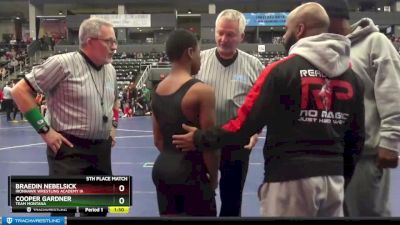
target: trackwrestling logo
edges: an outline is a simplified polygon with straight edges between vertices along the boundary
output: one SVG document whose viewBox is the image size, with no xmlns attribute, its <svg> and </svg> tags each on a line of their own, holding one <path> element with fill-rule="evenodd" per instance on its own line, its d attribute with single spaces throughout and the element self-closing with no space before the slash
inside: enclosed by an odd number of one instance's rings
<svg viewBox="0 0 400 225">
<path fill-rule="evenodd" d="M 21 225 L 19 224 L 28 225 L 49 224 L 54 225 L 65 225 L 66 219 L 65 217 L 2 217 L 2 224 L 15 225 Z"/>
</svg>

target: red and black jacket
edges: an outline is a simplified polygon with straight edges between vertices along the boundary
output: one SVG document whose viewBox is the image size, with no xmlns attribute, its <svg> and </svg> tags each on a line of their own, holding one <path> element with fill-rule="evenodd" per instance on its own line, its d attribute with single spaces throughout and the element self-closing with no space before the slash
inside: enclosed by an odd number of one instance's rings
<svg viewBox="0 0 400 225">
<path fill-rule="evenodd" d="M 200 149 L 209 148 L 219 148 L 225 145 L 235 144 L 244 145 L 249 142 L 249 137 L 260 130 L 266 125 L 267 129 L 266 141 L 264 146 L 265 172 L 265 182 L 278 182 L 317 176 L 342 175 L 351 176 L 354 166 L 354 158 L 361 153 L 364 141 L 364 117 L 363 88 L 361 83 L 350 67 L 342 75 L 332 78 L 328 78 L 313 65 L 299 55 L 291 55 L 266 67 L 247 96 L 244 103 L 239 110 L 237 117 L 221 127 L 203 131 L 199 130 L 195 132 L 194 140 L 196 147 Z"/>
</svg>

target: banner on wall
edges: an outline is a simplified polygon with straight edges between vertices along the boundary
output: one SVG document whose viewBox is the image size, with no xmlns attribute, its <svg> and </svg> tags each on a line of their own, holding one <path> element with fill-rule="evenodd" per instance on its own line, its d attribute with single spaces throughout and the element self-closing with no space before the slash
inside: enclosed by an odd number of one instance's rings
<svg viewBox="0 0 400 225">
<path fill-rule="evenodd" d="M 244 15 L 246 19 L 246 26 L 285 26 L 286 20 L 289 13 L 285 12 L 277 12 L 275 13 L 244 13 Z"/>
<path fill-rule="evenodd" d="M 119 28 L 140 27 L 151 27 L 151 14 L 93 14 L 95 15 L 91 15 L 91 17 L 99 17 L 108 21 L 113 24 L 114 27 Z"/>
</svg>

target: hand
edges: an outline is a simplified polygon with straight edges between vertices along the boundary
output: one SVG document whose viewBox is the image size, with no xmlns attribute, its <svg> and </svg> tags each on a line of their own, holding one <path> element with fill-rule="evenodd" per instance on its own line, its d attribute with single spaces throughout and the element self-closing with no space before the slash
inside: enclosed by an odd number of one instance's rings
<svg viewBox="0 0 400 225">
<path fill-rule="evenodd" d="M 188 133 L 180 135 L 173 135 L 172 138 L 173 138 L 173 142 L 171 143 L 175 144 L 176 148 L 183 150 L 181 151 L 186 151 L 195 150 L 195 148 L 193 138 L 194 134 L 197 129 L 196 127 L 192 127 L 185 124 L 182 124 L 182 128 L 187 131 L 188 131 Z"/>
<path fill-rule="evenodd" d="M 73 146 L 73 144 L 62 135 L 54 130 L 55 129 L 50 128 L 49 132 L 40 135 L 45 142 L 51 149 L 56 155 L 58 151 L 63 143 L 72 148 Z"/>
<path fill-rule="evenodd" d="M 209 176 L 211 175 L 207 173 L 207 178 L 209 179 L 210 185 L 212 189 L 212 190 L 216 190 L 218 186 L 218 176 L 216 177 Z"/>
<path fill-rule="evenodd" d="M 111 129 L 110 136 L 112 139 L 111 147 L 114 147 L 116 143 L 116 128 L 112 127 Z"/>
<path fill-rule="evenodd" d="M 396 168 L 398 165 L 399 158 L 397 157 L 399 156 L 398 152 L 381 147 L 378 147 L 378 153 L 377 164 L 379 168 Z"/>
<path fill-rule="evenodd" d="M 253 135 L 253 137 L 252 135 L 248 144 L 244 146 L 244 148 L 250 150 L 255 146 L 258 141 L 258 135 L 257 133 Z"/>
</svg>

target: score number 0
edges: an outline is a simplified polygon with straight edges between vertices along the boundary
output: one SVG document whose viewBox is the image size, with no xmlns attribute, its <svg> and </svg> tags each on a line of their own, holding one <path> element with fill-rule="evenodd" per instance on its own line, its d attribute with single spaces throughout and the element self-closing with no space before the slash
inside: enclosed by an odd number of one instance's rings
<svg viewBox="0 0 400 225">
<path fill-rule="evenodd" d="M 125 188 L 125 186 L 124 185 L 120 185 L 118 188 L 118 189 L 120 192 L 124 192 Z M 119 204 L 123 205 L 125 202 L 125 201 L 124 197 L 120 197 L 119 200 Z"/>
</svg>

